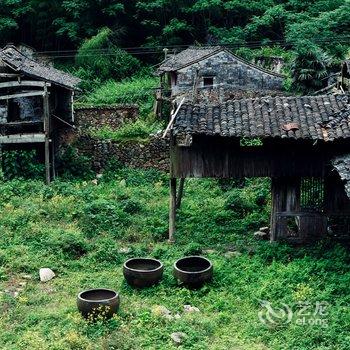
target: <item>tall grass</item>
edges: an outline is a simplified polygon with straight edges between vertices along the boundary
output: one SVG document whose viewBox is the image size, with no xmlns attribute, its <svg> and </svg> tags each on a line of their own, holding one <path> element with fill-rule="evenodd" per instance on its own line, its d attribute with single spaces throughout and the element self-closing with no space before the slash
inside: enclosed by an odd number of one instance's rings
<svg viewBox="0 0 350 350">
<path fill-rule="evenodd" d="M 103 140 L 107 140 L 118 141 L 122 142 L 125 141 L 129 141 L 146 142 L 149 138 L 151 134 L 162 128 L 160 124 L 150 118 L 145 119 L 139 119 L 134 122 L 125 123 L 125 124 L 116 130 L 109 127 L 106 127 L 91 129 L 89 133 L 91 137 Z"/>
<path fill-rule="evenodd" d="M 83 105 L 100 105 L 123 104 L 138 104 L 140 107 L 141 114 L 146 114 L 150 112 L 154 103 L 155 93 L 154 89 L 158 86 L 158 79 L 154 77 L 145 77 L 141 78 L 134 78 L 122 81 L 123 82 L 109 81 L 105 83 L 90 94 L 83 100 Z"/>
</svg>

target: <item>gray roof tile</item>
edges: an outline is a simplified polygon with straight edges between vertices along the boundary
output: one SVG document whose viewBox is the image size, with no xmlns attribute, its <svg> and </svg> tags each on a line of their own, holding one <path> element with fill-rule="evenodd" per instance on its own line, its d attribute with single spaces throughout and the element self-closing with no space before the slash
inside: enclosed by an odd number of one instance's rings
<svg viewBox="0 0 350 350">
<path fill-rule="evenodd" d="M 325 95 L 319 96 L 284 97 L 265 97 L 250 99 L 243 99 L 230 101 L 217 105 L 198 104 L 194 105 L 189 103 L 182 106 L 176 119 L 173 130 L 174 134 L 190 134 L 215 135 L 252 138 L 256 137 L 265 138 L 278 137 L 282 138 L 305 139 L 331 141 L 337 139 L 350 137 L 350 105 L 348 95 Z"/>
<path fill-rule="evenodd" d="M 69 74 L 49 66 L 47 66 L 27 57 L 22 53 L 14 46 L 9 45 L 4 48 L 0 50 L 0 58 L 4 63 L 17 72 L 20 72 L 32 77 L 44 80 L 62 86 L 72 89 L 75 89 L 82 80 Z"/>
</svg>

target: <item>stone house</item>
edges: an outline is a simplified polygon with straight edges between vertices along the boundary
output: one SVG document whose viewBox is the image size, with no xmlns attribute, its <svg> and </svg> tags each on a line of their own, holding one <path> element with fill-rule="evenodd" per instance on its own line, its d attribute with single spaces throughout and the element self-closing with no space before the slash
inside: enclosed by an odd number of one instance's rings
<svg viewBox="0 0 350 350">
<path fill-rule="evenodd" d="M 159 67 L 157 73 L 161 77 L 162 97 L 167 95 L 163 92 L 170 88 L 170 99 L 175 100 L 182 99 L 183 96 L 190 100 L 208 100 L 211 102 L 221 102 L 234 98 L 259 96 L 268 94 L 273 95 L 280 94 L 283 89 L 283 84 L 284 76 L 280 74 L 267 70 L 255 64 L 249 62 L 235 55 L 227 49 L 222 47 L 191 47 L 177 54 L 169 56 Z"/>
</svg>

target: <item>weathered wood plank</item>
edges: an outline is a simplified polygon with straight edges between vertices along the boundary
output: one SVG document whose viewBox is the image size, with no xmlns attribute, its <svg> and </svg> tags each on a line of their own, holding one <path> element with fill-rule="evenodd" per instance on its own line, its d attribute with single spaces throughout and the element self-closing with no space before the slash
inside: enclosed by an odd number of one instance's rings
<svg viewBox="0 0 350 350">
<path fill-rule="evenodd" d="M 50 125 L 50 114 L 49 97 L 46 85 L 44 88 L 44 97 L 43 101 L 44 113 L 44 121 L 45 143 L 45 167 L 46 179 L 46 183 L 49 184 L 51 179 L 50 174 L 50 147 L 49 143 Z"/>
<path fill-rule="evenodd" d="M 188 147 L 179 147 L 175 145 L 171 145 L 171 169 L 173 177 L 180 178 L 202 177 L 205 178 L 232 178 L 255 177 L 308 176 L 322 177 L 325 172 L 325 164 L 329 162 L 330 156 L 329 149 L 324 151 L 322 148 L 313 147 L 312 145 L 298 146 L 291 145 L 279 146 L 265 145 L 254 147 L 240 147 L 239 144 L 229 140 L 218 140 L 214 138 L 207 138 L 199 141 L 194 140 L 192 146 Z"/>
<path fill-rule="evenodd" d="M 30 143 L 41 143 L 45 142 L 45 135 L 42 133 L 37 133 L 35 134 L 17 134 L 2 136 L 0 136 L 0 144 L 11 144 Z"/>
<path fill-rule="evenodd" d="M 21 76 L 20 74 L 10 73 L 0 73 L 0 78 L 20 78 Z"/>
<path fill-rule="evenodd" d="M 17 98 L 29 97 L 40 96 L 44 96 L 44 92 L 40 91 L 31 91 L 29 92 L 16 94 L 6 95 L 0 96 L 0 100 L 7 100 Z"/>
<path fill-rule="evenodd" d="M 39 125 L 43 123 L 42 121 L 35 121 L 25 120 L 27 121 L 10 122 L 5 122 L 7 123 L 2 122 L 1 121 L 0 126 L 22 126 L 35 125 Z"/>
<path fill-rule="evenodd" d="M 301 181 L 300 177 L 282 177 L 280 178 L 273 178 L 271 187 L 272 197 L 272 205 L 270 226 L 271 230 L 270 240 L 275 241 L 282 238 L 283 240 L 283 231 L 279 225 L 282 222 L 277 220 L 277 213 L 284 212 L 300 212 L 300 187 Z"/>
<path fill-rule="evenodd" d="M 51 84 L 49 83 L 44 82 L 40 81 L 33 81 L 23 80 L 21 81 L 15 81 L 1 82 L 0 84 L 0 88 L 20 87 L 38 87 L 51 86 Z M 1 74 L 0 76 L 1 78 Z"/>
<path fill-rule="evenodd" d="M 182 206 L 181 205 L 184 189 L 185 178 L 181 178 L 179 183 L 179 187 L 176 200 L 176 209 L 178 209 Z"/>
</svg>

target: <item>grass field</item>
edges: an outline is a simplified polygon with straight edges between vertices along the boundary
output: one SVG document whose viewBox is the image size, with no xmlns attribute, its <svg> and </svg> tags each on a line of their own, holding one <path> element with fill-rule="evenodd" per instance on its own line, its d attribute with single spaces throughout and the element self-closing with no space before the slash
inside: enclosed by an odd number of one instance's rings
<svg viewBox="0 0 350 350">
<path fill-rule="evenodd" d="M 89 181 L 57 181 L 49 187 L 38 181 L 14 180 L 0 183 L 0 348 L 16 350 L 27 349 L 179 349 L 280 350 L 342 350 L 349 349 L 350 255 L 344 247 L 325 241 L 314 247 L 295 249 L 282 244 L 274 245 L 253 239 L 253 232 L 261 226 L 268 223 L 268 181 L 263 179 L 243 183 L 221 182 L 214 180 L 188 180 L 182 207 L 178 217 L 177 243 L 173 245 L 166 244 L 168 191 L 166 175 L 153 171 L 122 169 L 108 174 L 96 185 Z M 119 290 L 121 297 L 121 307 L 117 315 L 110 321 L 91 324 L 84 321 L 76 310 L 76 296 L 79 291 L 91 287 L 107 287 Z M 212 260 L 215 269 L 213 281 L 198 291 L 190 291 L 178 285 L 172 276 L 172 264 L 178 257 L 200 253 Z M 164 280 L 157 286 L 142 290 L 134 290 L 125 284 L 122 274 L 122 263 L 132 256 L 149 256 L 161 259 L 165 265 Z M 295 311 L 298 305 L 313 313 L 316 305 L 327 305 L 327 310 L 306 316 L 307 320 L 322 318 L 324 324 L 298 324 L 302 314 L 294 312 L 293 319 L 288 320 L 283 313 L 275 315 L 274 322 L 262 323 L 259 318 L 262 314 L 261 299 L 270 302 L 274 309 L 283 307 L 282 302 Z M 56 277 L 45 285 L 39 281 L 38 270 L 42 267 L 49 267 L 55 271 Z M 179 347 L 174 346 L 170 337 L 172 332 L 184 332 L 187 336 Z M 159 311 L 161 305 L 181 317 L 168 320 Z M 200 313 L 185 313 L 183 307 L 188 304 L 197 307 Z"/>
</svg>

